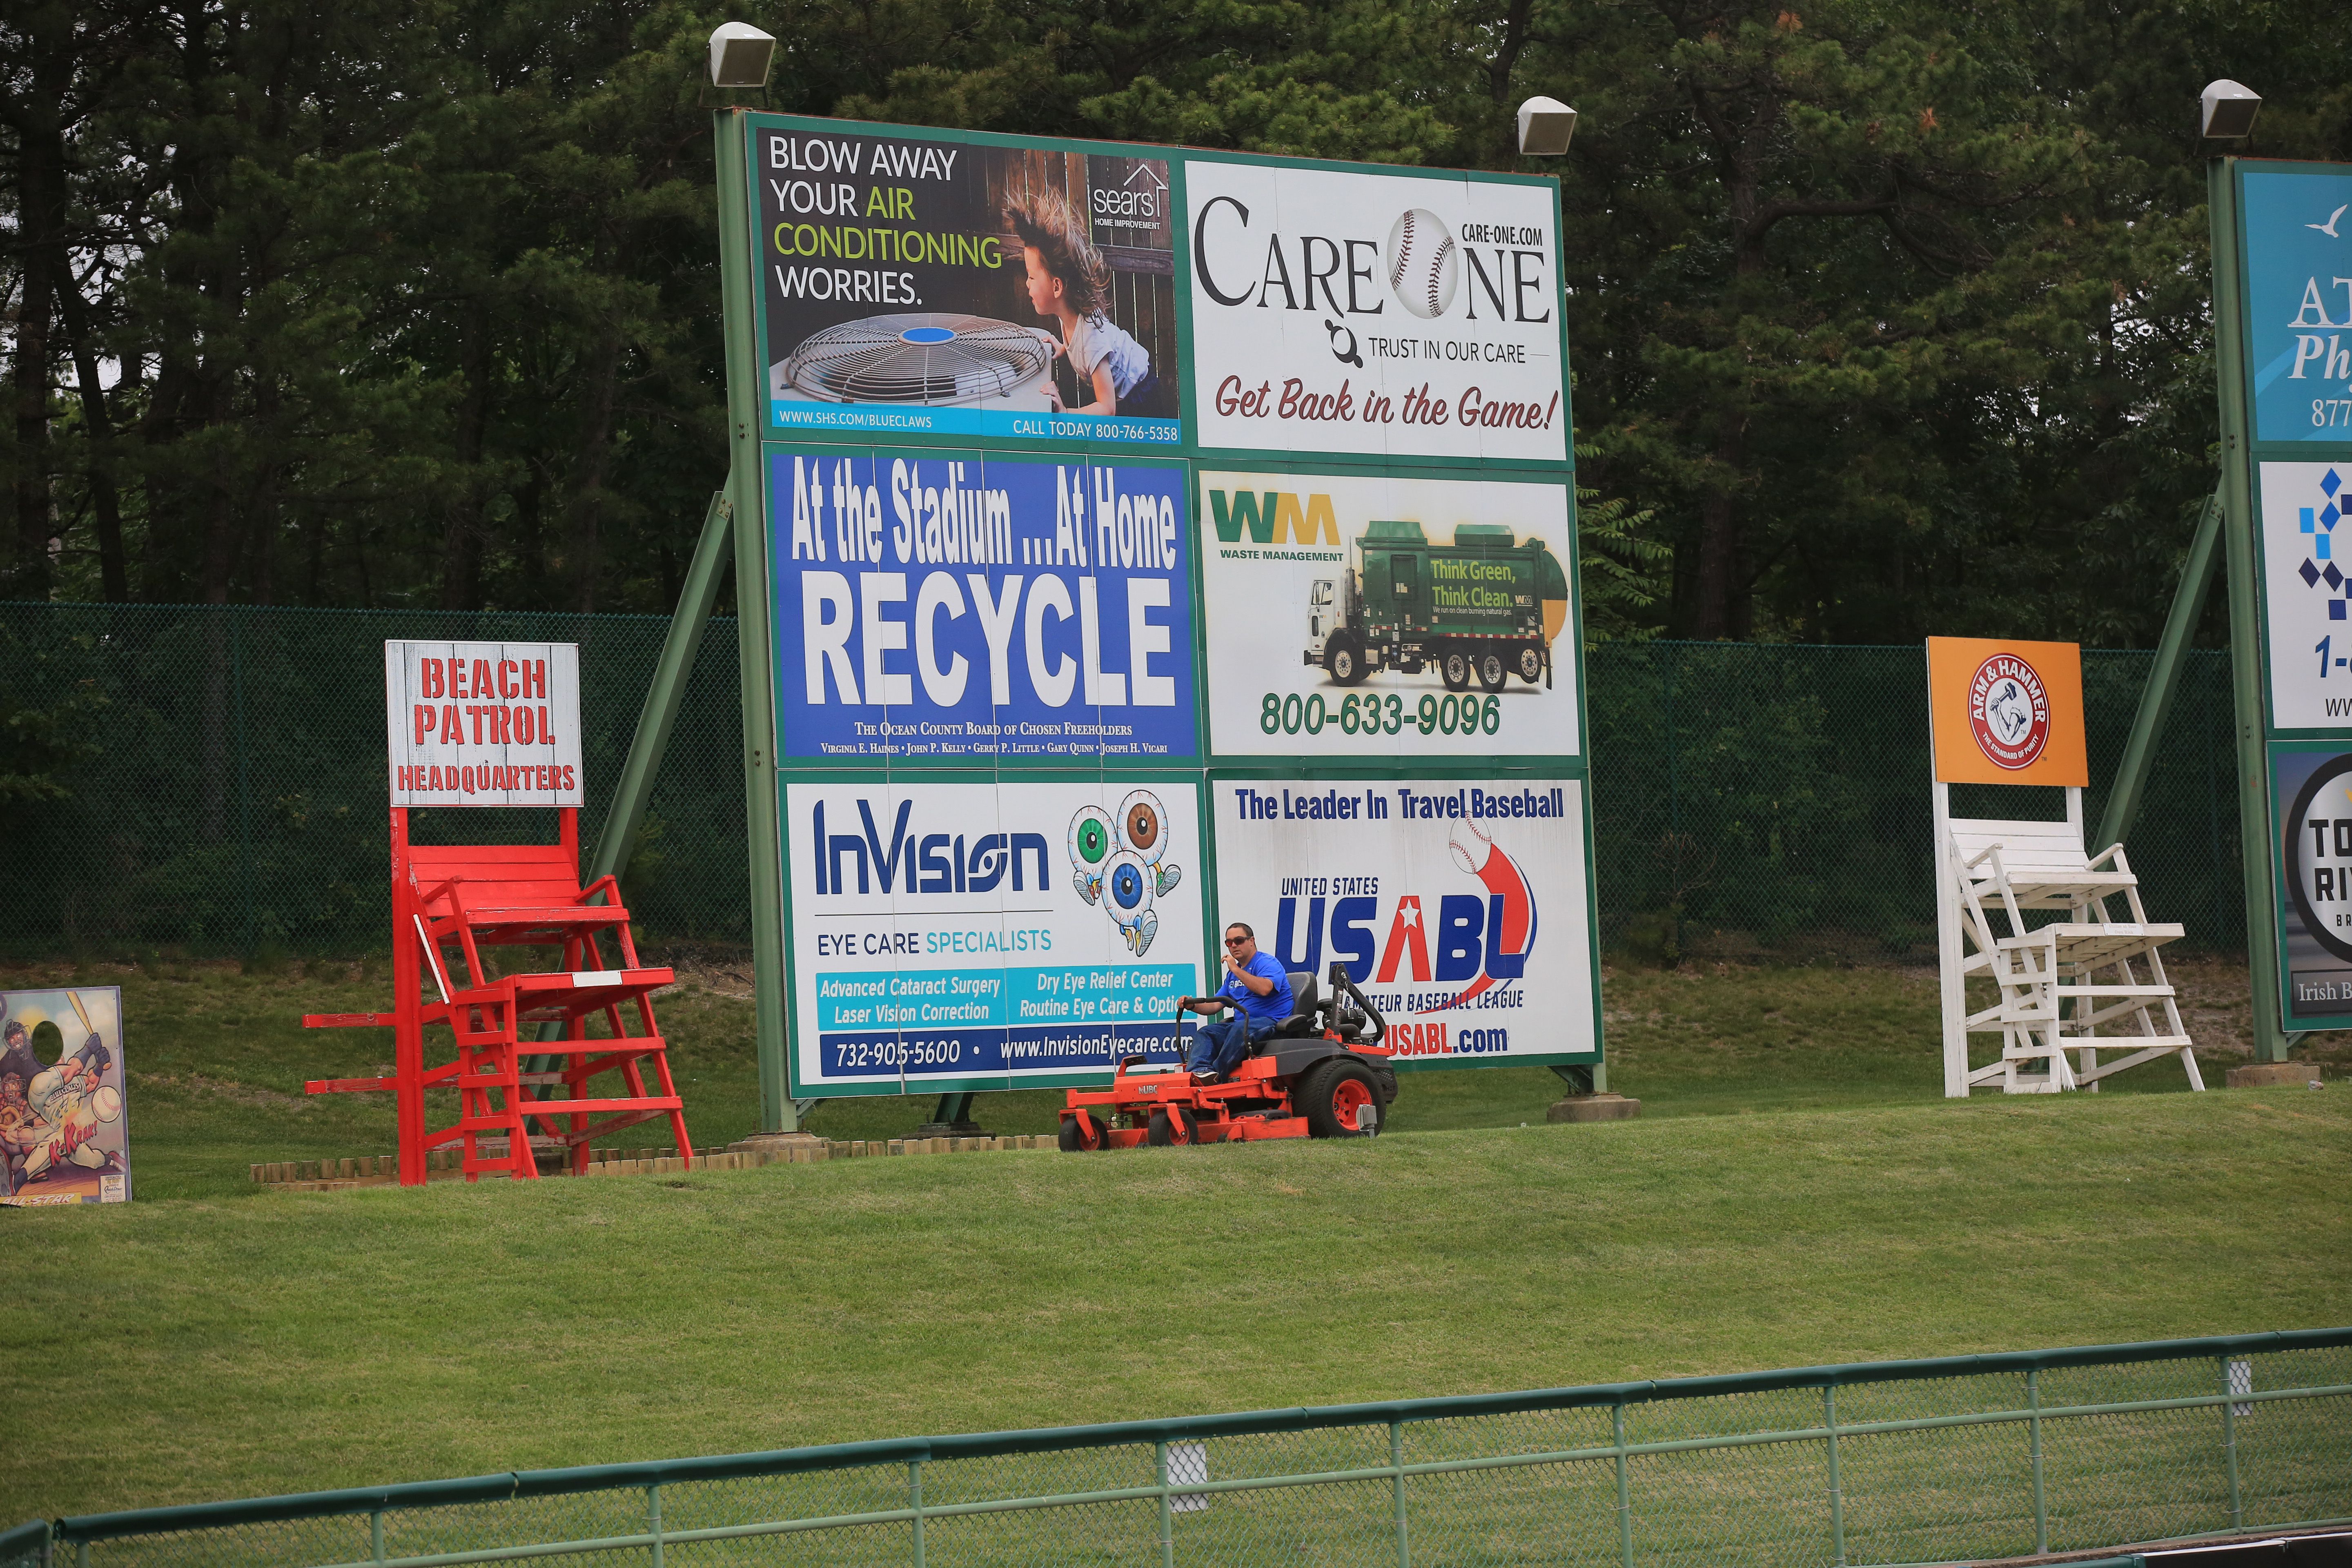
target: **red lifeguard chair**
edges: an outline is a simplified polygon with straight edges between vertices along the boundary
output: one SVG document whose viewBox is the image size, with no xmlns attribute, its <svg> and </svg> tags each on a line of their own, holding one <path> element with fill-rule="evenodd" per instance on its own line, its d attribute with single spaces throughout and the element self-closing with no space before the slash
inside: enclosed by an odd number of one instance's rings
<svg viewBox="0 0 2352 1568">
<path fill-rule="evenodd" d="M 418 846 L 410 840 L 408 805 L 394 804 L 390 826 L 394 1007 L 391 1013 L 305 1016 L 306 1027 L 391 1026 L 395 1034 L 393 1076 L 310 1081 L 308 1093 L 391 1091 L 397 1097 L 401 1184 L 425 1184 L 429 1152 L 457 1143 L 468 1182 L 489 1171 L 537 1180 L 541 1151 L 562 1152 L 574 1173 L 585 1171 L 595 1139 L 665 1116 L 681 1157 L 692 1154 L 650 994 L 674 982 L 673 970 L 640 964 L 616 880 L 607 875 L 583 888 L 579 878 L 578 805 L 558 805 L 559 838 L 555 845 Z M 394 705 L 394 801 L 447 793 L 449 805 L 534 804 L 515 795 L 577 795 L 577 763 L 402 763 L 403 741 L 413 729 L 417 750 L 427 741 L 425 702 Z M 388 682 L 404 670 L 431 698 L 445 695 L 451 677 L 418 680 L 419 646 L 436 650 L 425 658 L 488 673 L 488 697 L 521 684 L 506 677 L 518 645 L 387 645 Z M 562 969 L 494 975 L 482 958 L 485 947 L 560 947 Z M 427 1124 L 425 1092 L 455 1089 L 458 1120 L 437 1129 Z M 430 1025 L 450 1029 L 456 1055 L 428 1068 L 425 1033 Z M 526 740 L 511 740 L 524 726 L 506 726 L 509 747 L 539 745 L 551 705 L 542 705 Z M 576 648 L 536 645 L 572 656 L 545 661 L 576 670 Z M 540 1025 L 562 1025 L 562 1039 L 539 1040 Z M 601 1015 L 610 1032 L 591 1039 L 589 1020 Z M 528 1070 L 530 1058 L 551 1058 L 551 1069 Z M 576 721 L 566 751 L 577 758 Z M 576 681 L 565 695 L 576 714 Z M 606 967 L 609 942 L 619 966 Z M 548 694 L 541 663 L 538 696 Z"/>
</svg>

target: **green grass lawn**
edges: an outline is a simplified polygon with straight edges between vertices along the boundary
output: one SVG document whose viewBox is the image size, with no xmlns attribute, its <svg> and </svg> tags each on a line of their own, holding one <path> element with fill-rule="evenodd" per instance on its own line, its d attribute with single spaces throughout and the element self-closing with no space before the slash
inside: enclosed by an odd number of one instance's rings
<svg viewBox="0 0 2352 1568">
<path fill-rule="evenodd" d="M 136 1203 L 1 1215 L 16 1258 L 6 1363 L 13 1407 L 92 1413 L 41 1428 L 42 1463 L 0 1473 L 0 1521 L 321 1487 L 900 1435 L 2343 1322 L 2352 1228 L 2341 1185 L 2352 1145 L 2352 1087 L 2187 1095 L 2174 1066 L 2141 1068 L 2102 1095 L 1947 1103 L 1937 1097 L 1932 977 L 1916 971 L 1740 968 L 1612 973 L 1608 985 L 1614 1087 L 1645 1101 L 1639 1122 L 1548 1126 L 1557 1080 L 1538 1069 L 1407 1075 L 1391 1136 L 1370 1144 L 1274 1144 L 1077 1157 L 1039 1152 L 876 1160 L 685 1176 L 307 1194 L 257 1191 L 247 1162 L 389 1151 L 384 1097 L 302 1098 L 302 1079 L 373 1071 L 382 1036 L 299 1030 L 299 1012 L 383 1006 L 385 982 L 320 964 L 306 973 L 88 970 L 81 982 L 125 985 Z M 714 968 L 662 1007 L 698 1143 L 717 1147 L 756 1121 L 740 986 Z M 814 1130 L 846 1138 L 907 1131 L 929 1104 L 876 1100 L 821 1108 Z M 1047 1131 L 1051 1096 L 987 1097 L 979 1114 L 999 1132 Z M 65 971 L 8 970 L 0 984 L 58 984 Z M 2203 1003 L 2228 1035 L 2227 995 Z"/>
</svg>

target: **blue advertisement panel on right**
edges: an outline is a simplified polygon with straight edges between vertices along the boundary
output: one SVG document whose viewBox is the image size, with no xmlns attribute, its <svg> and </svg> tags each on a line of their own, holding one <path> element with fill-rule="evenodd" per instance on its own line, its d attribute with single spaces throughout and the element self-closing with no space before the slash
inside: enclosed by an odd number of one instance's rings
<svg viewBox="0 0 2352 1568">
<path fill-rule="evenodd" d="M 2242 175 L 2242 211 L 2246 242 L 2247 319 L 2257 441 L 2352 441 L 2352 174 L 2248 172 Z"/>
</svg>

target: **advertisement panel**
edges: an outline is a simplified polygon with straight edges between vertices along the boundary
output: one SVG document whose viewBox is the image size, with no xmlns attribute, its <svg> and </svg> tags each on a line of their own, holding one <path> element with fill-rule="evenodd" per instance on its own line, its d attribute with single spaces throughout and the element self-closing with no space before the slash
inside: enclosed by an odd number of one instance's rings
<svg viewBox="0 0 2352 1568">
<path fill-rule="evenodd" d="M 1171 172 L 1166 158 L 985 144 L 921 130 L 761 119 L 751 130 L 768 418 L 771 430 L 877 431 L 1177 444 L 1180 438 Z"/>
<path fill-rule="evenodd" d="M 1932 761 L 1935 778 L 1944 783 L 2080 786 L 2089 783 L 2079 644 L 1935 637 L 1927 638 Z"/>
<path fill-rule="evenodd" d="M 1601 1044 L 1581 783 L 1575 779 L 1508 777 L 1480 780 L 1212 781 L 1211 792 L 1218 847 L 1218 920 L 1251 923 L 1262 947 L 1290 970 L 1327 974 L 1329 963 L 1342 960 L 1391 1026 L 1386 1039 L 1401 1068 L 1595 1058 Z"/>
<path fill-rule="evenodd" d="M 1200 447 L 1567 462 L 1569 439 L 1555 187 L 1549 181 L 1428 176 L 1327 165 L 1302 167 L 1192 156 L 1183 163 L 1190 279 L 1191 359 Z"/>
<path fill-rule="evenodd" d="M 2246 246 L 2246 325 L 2251 340 L 2248 367 L 2253 384 L 2254 435 L 2259 441 L 2352 441 L 2352 172 L 2248 172 L 2242 175 Z"/>
<path fill-rule="evenodd" d="M 1120 1055 L 1142 1050 L 1167 1060 L 1190 1032 L 1172 1022 L 1176 999 L 1199 992 L 1203 967 L 1200 813 L 1192 782 L 793 782 L 785 785 L 793 1093 L 842 1095 L 987 1088 L 1108 1074 Z"/>
<path fill-rule="evenodd" d="M 2352 724 L 2352 622 L 2346 619 L 2352 589 L 2346 569 L 2352 566 L 2352 525 L 2346 525 L 2346 480 L 2352 478 L 2352 466 L 2316 462 L 2263 462 L 2256 465 L 2258 514 L 2273 728 L 2282 730 L 2340 729 Z"/>
<path fill-rule="evenodd" d="M 131 1196 L 120 989 L 112 986 L 0 992 L 0 1205 L 21 1206 L 124 1202 Z"/>
<path fill-rule="evenodd" d="M 1181 467 L 943 455 L 935 450 L 815 447 L 768 451 L 780 753 L 790 759 L 824 760 L 1118 757 L 1181 760 L 1197 752 L 1186 495 Z"/>
<path fill-rule="evenodd" d="M 388 754 L 393 806 L 579 806 L 583 801 L 578 645 L 552 643 L 389 641 L 384 645 Z"/>
<path fill-rule="evenodd" d="M 2278 887 L 2283 1009 L 2285 1029 L 2295 1031 L 2352 1027 L 2352 742 L 2341 741 L 2274 743 L 2270 748 L 2273 820 L 2281 826 Z"/>
<path fill-rule="evenodd" d="M 1211 748 L 1218 755 L 1454 757 L 1504 754 L 1576 754 L 1580 749 L 1570 581 L 1573 547 L 1567 484 L 1202 469 L 1200 481 Z"/>
</svg>

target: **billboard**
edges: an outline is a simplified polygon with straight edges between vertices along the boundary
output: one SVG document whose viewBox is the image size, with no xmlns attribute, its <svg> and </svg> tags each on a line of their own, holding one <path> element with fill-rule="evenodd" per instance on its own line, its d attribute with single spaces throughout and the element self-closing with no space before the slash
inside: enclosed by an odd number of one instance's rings
<svg viewBox="0 0 2352 1568">
<path fill-rule="evenodd" d="M 1197 751 L 1184 471 L 1177 465 L 1027 458 L 823 446 L 771 450 L 767 469 L 773 571 L 779 750 L 784 757 L 813 760 L 918 759 L 936 763 L 1004 756 L 1189 758 Z"/>
<path fill-rule="evenodd" d="M 573 644 L 387 641 L 384 646 L 389 782 L 393 806 L 577 806 L 583 804 L 578 647 Z"/>
<path fill-rule="evenodd" d="M 2352 567 L 2352 527 L 2345 524 L 2346 481 L 2352 479 L 2352 463 L 2263 461 L 2257 464 L 2259 531 L 2273 729 L 2284 730 L 2336 729 L 2352 724 L 2352 622 L 2346 619 L 2352 592 L 2346 570 Z"/>
<path fill-rule="evenodd" d="M 1203 847 L 1195 784 L 1183 780 L 974 780 L 949 783 L 796 781 L 785 784 L 787 943 L 795 1028 L 792 1079 L 796 1095 L 845 1095 L 1011 1087 L 1107 1075 L 1119 1056 L 1140 1050 L 1165 1059 L 1190 1033 L 1173 1022 L 1175 1000 L 1202 990 Z"/>
<path fill-rule="evenodd" d="M 2352 441 L 2352 170 L 2331 173 L 2248 171 L 2242 175 L 2246 278 L 2245 316 L 2256 439 L 2266 442 Z"/>
<path fill-rule="evenodd" d="M 124 1202 L 131 1196 L 120 989 L 113 987 L 0 992 L 0 1204 L 16 1206 Z"/>
<path fill-rule="evenodd" d="M 1554 183 L 1189 157 L 1184 160 L 1193 394 L 1201 447 L 1567 462 L 1569 418 L 1558 250 L 1558 207 Z"/>
<path fill-rule="evenodd" d="M 1212 751 L 1220 755 L 1451 758 L 1580 752 L 1577 648 L 1570 631 L 1573 548 L 1567 484 L 1207 469 L 1200 470 L 1206 660 Z"/>
<path fill-rule="evenodd" d="M 2338 741 L 2274 743 L 2270 749 L 2273 820 L 2280 825 L 2279 907 L 2284 1027 L 2291 1031 L 2352 1027 L 2352 743 Z"/>
<path fill-rule="evenodd" d="M 1217 779 L 1211 787 L 1218 851 L 1218 919 L 1252 923 L 1261 945 L 1288 970 L 1327 974 L 1329 963 L 1341 960 L 1390 1025 L 1383 1043 L 1402 1068 L 1597 1059 L 1600 1021 L 1582 783 L 1577 779 L 1512 776 L 1435 782 L 1364 777 L 1312 782 Z"/>
<path fill-rule="evenodd" d="M 752 149 L 768 426 L 772 431 L 919 433 L 1177 445 L 1180 370 L 1175 317 L 1171 174 L 1167 158 L 1026 148 L 908 129 L 782 120 L 757 128 Z"/>
</svg>

